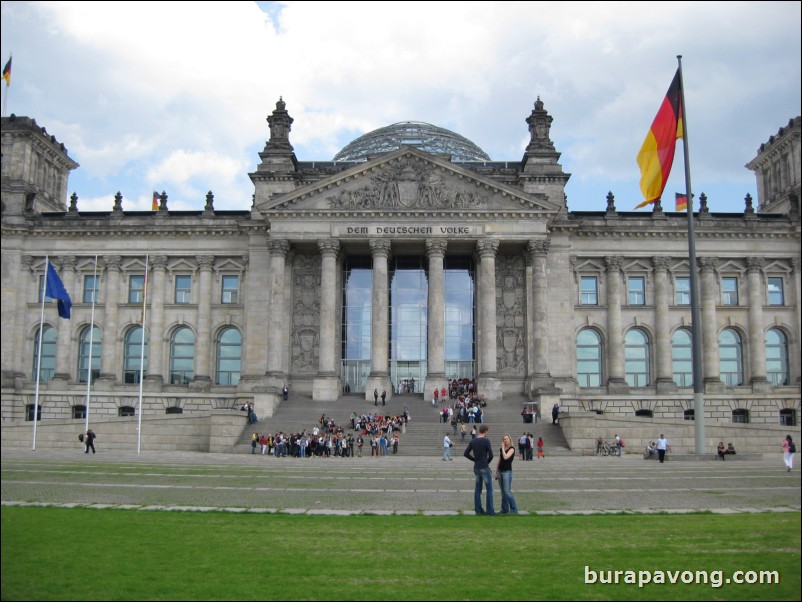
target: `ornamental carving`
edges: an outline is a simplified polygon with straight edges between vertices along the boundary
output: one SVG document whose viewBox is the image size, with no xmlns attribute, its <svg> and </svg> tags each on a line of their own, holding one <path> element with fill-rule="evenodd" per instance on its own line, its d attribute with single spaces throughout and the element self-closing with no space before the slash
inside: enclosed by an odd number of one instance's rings
<svg viewBox="0 0 802 602">
<path fill-rule="evenodd" d="M 292 268 L 293 300 L 292 308 L 291 355 L 291 370 L 295 373 L 316 373 L 318 369 L 319 347 L 320 304 L 321 266 L 321 255 L 295 255 Z"/>
<path fill-rule="evenodd" d="M 449 182 L 441 172 L 426 164 L 410 160 L 402 160 L 397 163 L 387 166 L 379 173 L 371 177 L 368 185 L 361 188 L 341 191 L 328 199 L 331 209 L 367 210 L 376 209 L 409 210 L 414 209 L 449 209 L 453 210 L 466 209 L 483 209 L 487 207 L 487 197 L 478 193 L 473 187 Z"/>
<path fill-rule="evenodd" d="M 497 345 L 497 371 L 503 374 L 525 376 L 525 341 L 524 337 L 526 330 L 525 318 L 526 296 L 525 261 L 521 255 L 498 255 L 496 264 L 497 323 L 496 327 Z"/>
</svg>

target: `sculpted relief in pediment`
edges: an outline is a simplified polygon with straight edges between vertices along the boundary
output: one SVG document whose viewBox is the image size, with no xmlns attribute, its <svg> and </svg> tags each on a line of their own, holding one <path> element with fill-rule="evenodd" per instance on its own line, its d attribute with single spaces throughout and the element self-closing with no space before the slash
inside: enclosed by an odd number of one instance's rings
<svg viewBox="0 0 802 602">
<path fill-rule="evenodd" d="M 332 209 L 370 210 L 375 209 L 401 210 L 408 209 L 486 209 L 488 204 L 488 196 L 479 193 L 471 184 L 457 182 L 447 177 L 441 170 L 433 169 L 431 165 L 410 161 L 403 161 L 396 164 L 388 166 L 378 173 L 372 175 L 362 187 L 341 191 L 327 199 Z"/>
</svg>

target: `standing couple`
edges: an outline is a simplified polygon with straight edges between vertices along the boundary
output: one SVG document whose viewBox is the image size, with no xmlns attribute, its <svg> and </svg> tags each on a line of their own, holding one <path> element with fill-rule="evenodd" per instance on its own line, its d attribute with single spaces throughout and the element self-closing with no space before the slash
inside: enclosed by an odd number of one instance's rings
<svg viewBox="0 0 802 602">
<path fill-rule="evenodd" d="M 465 457 L 474 463 L 475 486 L 474 497 L 474 507 L 476 515 L 495 515 L 493 499 L 493 477 L 491 473 L 490 464 L 495 457 L 489 440 L 487 436 L 489 429 L 486 424 L 482 424 L 479 428 L 477 437 L 470 442 L 464 453 Z M 515 450 L 509 435 L 504 435 L 496 472 L 496 477 L 500 484 L 502 495 L 502 503 L 501 514 L 518 514 L 518 507 L 511 492 L 512 474 L 512 465 L 515 455 Z M 486 509 L 482 507 L 482 488 L 486 489 Z"/>
</svg>

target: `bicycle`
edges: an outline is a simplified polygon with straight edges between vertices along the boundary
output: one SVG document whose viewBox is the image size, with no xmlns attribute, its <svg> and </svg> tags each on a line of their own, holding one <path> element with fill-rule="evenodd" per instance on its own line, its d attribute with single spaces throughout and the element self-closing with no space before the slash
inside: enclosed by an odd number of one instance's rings
<svg viewBox="0 0 802 602">
<path fill-rule="evenodd" d="M 614 457 L 618 457 L 618 452 L 616 444 L 612 444 L 605 442 L 598 446 L 596 451 L 597 455 Z"/>
</svg>

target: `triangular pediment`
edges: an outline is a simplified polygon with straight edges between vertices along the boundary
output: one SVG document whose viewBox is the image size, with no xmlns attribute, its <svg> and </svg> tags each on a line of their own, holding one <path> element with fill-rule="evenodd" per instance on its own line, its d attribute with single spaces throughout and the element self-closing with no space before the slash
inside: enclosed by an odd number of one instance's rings
<svg viewBox="0 0 802 602">
<path fill-rule="evenodd" d="M 542 194 L 526 193 L 519 189 L 500 183 L 447 160 L 410 147 L 405 147 L 297 189 L 271 198 L 255 207 L 261 215 L 274 219 L 284 214 L 313 213 L 350 214 L 419 215 L 423 213 L 438 215 L 460 214 L 481 216 L 485 214 L 514 217 L 522 214 L 548 216 L 555 214 L 561 208 Z"/>
</svg>

